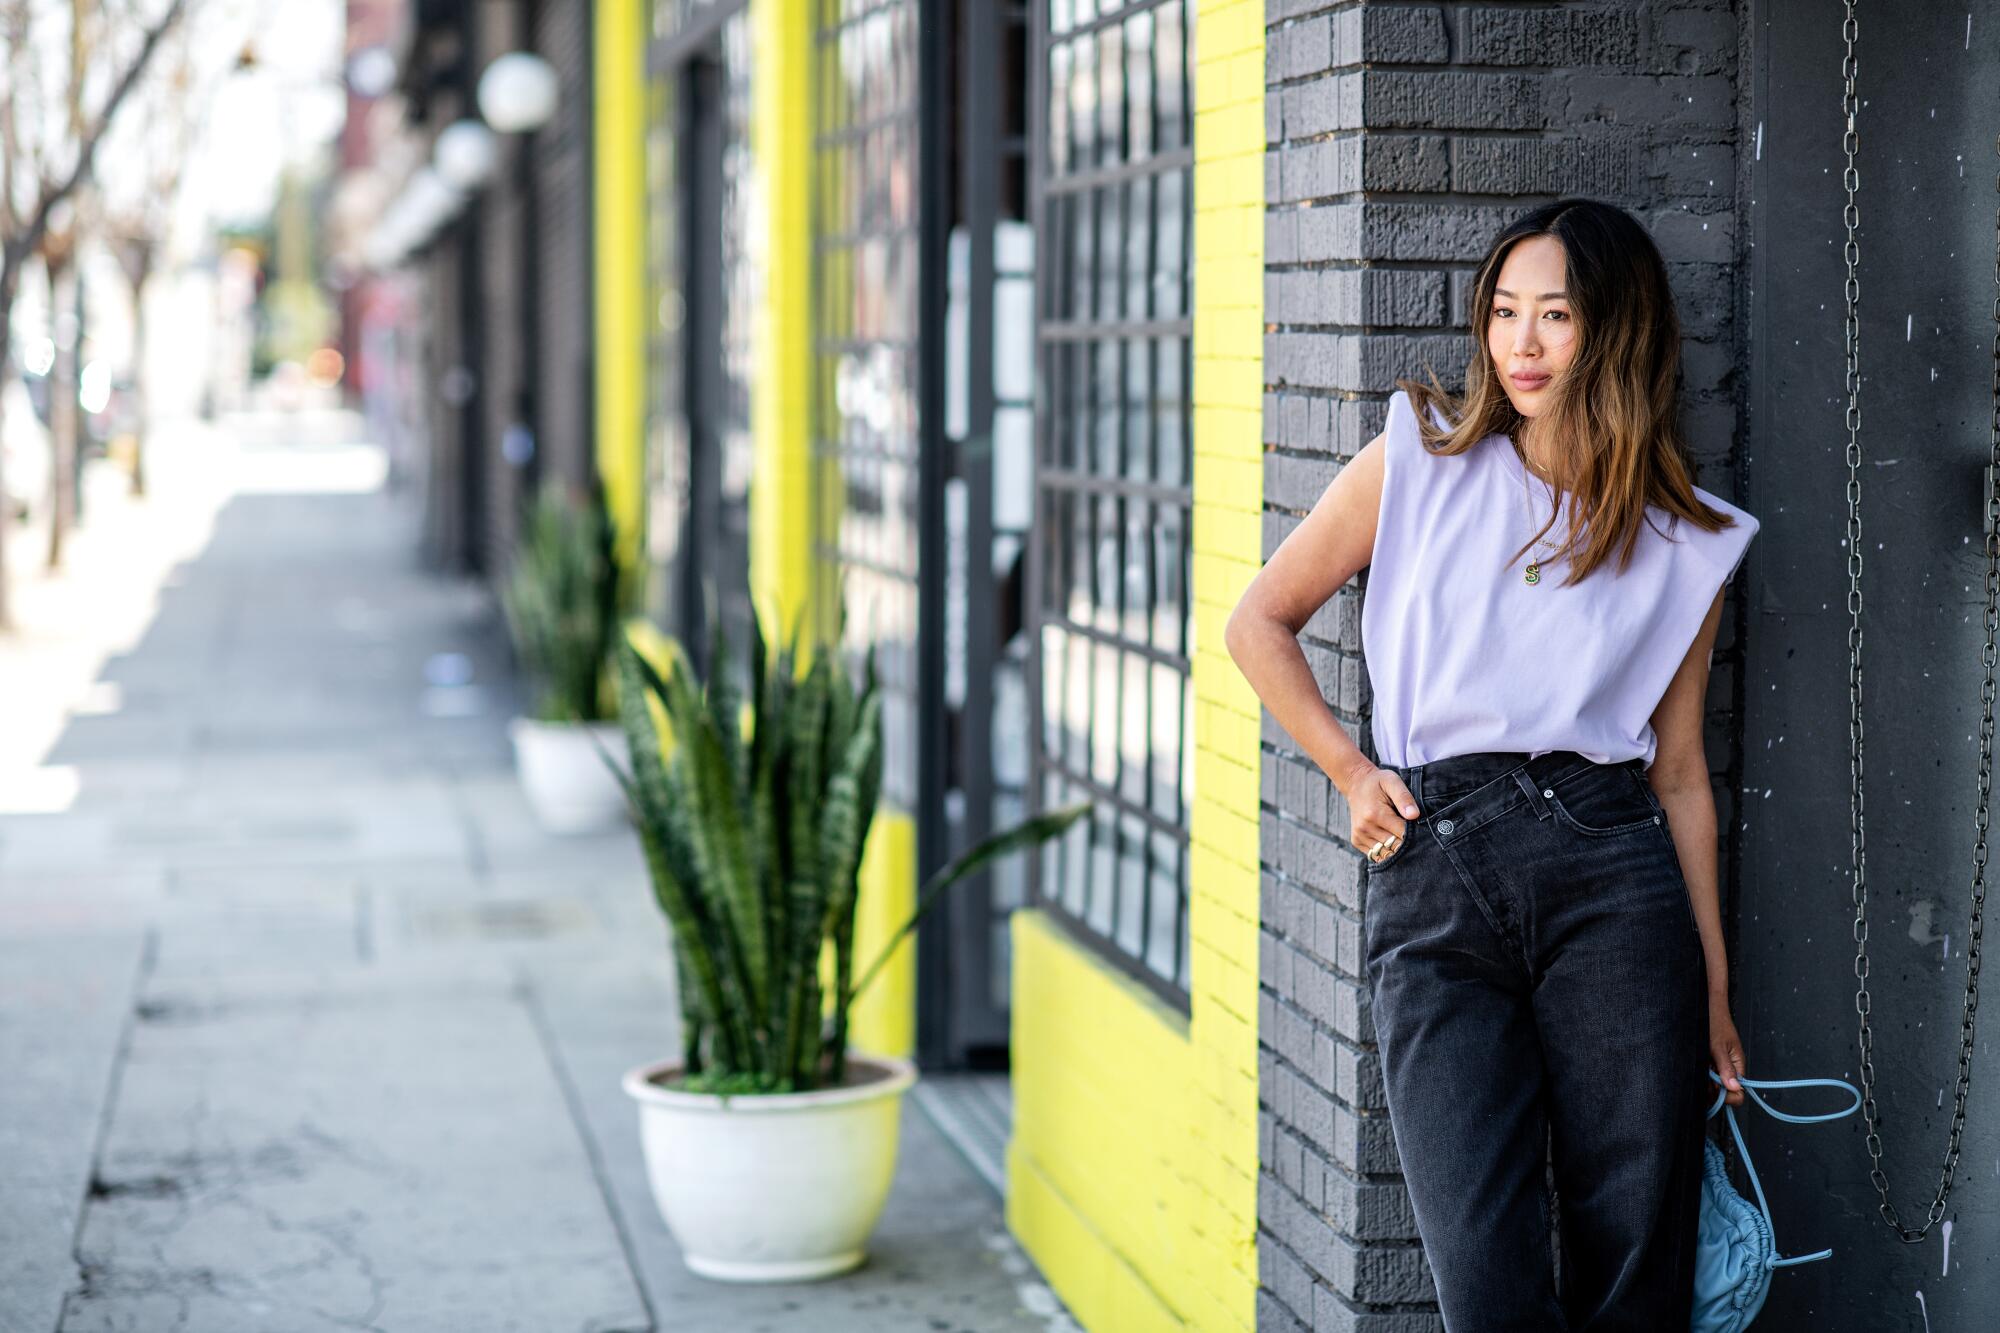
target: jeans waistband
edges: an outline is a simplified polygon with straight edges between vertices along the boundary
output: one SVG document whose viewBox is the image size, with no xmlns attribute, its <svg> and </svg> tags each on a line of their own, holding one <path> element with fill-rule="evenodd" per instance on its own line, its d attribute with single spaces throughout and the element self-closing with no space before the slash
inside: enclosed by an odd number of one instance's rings
<svg viewBox="0 0 2000 1333">
<path fill-rule="evenodd" d="M 1468 752 L 1410 766 L 1390 766 L 1405 783 L 1418 805 L 1421 819 L 1428 818 L 1437 807 L 1520 769 L 1539 787 L 1550 785 L 1599 762 L 1572 750 L 1557 750 L 1531 756 L 1527 752 L 1497 751 Z M 1643 760 L 1635 757 L 1610 766 L 1630 768 L 1643 774 Z"/>
</svg>

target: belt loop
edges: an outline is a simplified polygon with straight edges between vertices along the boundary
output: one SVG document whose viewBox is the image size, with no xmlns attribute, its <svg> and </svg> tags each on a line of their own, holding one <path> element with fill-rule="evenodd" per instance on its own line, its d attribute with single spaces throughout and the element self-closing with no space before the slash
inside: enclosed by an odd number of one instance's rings
<svg viewBox="0 0 2000 1333">
<path fill-rule="evenodd" d="M 1549 818 L 1548 803 L 1535 778 L 1529 773 L 1527 765 L 1523 765 L 1514 771 L 1515 780 L 1527 796 L 1538 820 Z"/>
<path fill-rule="evenodd" d="M 1424 764 L 1420 763 L 1398 770 L 1418 809 L 1420 818 L 1427 818 L 1429 813 L 1423 789 L 1423 774 Z"/>
</svg>

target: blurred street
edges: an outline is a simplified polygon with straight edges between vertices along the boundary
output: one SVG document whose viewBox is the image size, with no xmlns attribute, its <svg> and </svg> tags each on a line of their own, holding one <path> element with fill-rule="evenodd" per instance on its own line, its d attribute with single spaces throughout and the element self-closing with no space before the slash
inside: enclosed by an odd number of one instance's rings
<svg viewBox="0 0 2000 1333">
<path fill-rule="evenodd" d="M 383 488 L 384 460 L 349 413 L 269 414 L 160 431 L 150 498 L 134 501 L 97 465 L 85 479 L 98 519 L 80 531 L 63 573 L 18 580 L 15 634 L 0 643 L 0 1023 L 0 1330 L 307 1333 L 318 1330 L 982 1330 L 1074 1328 L 1003 1226 L 997 1199 L 911 1100 L 905 1100 L 899 1176 L 864 1269 L 833 1283 L 735 1287 L 692 1277 L 653 1207 L 620 1074 L 640 1060 L 679 1052 L 666 938 L 631 832 L 559 840 L 541 832 L 520 796 L 504 729 L 518 702 L 498 615 L 483 585 L 420 572 L 414 499 Z"/>
</svg>

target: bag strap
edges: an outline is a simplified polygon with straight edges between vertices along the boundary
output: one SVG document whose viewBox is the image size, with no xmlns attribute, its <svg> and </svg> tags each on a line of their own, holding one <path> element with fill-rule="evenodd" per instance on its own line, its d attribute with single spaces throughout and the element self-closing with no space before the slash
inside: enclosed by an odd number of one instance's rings
<svg viewBox="0 0 2000 1333">
<path fill-rule="evenodd" d="M 1846 1116 L 1859 1107 L 1862 1095 L 1853 1085 L 1838 1079 L 1757 1080 L 1739 1076 L 1738 1081 L 1751 1099 L 1775 1118 L 1794 1123 L 1822 1122 Z M 1803 1086 L 1832 1086 L 1847 1089 L 1854 1097 L 1854 1105 L 1833 1112 L 1820 1114 L 1794 1114 L 1781 1111 L 1769 1104 L 1755 1089 Z M 1710 1069 L 1707 1076 L 1721 1087 L 1707 1113 L 1711 1119 L 1718 1109 L 1725 1109 L 1730 1129 L 1755 1192 L 1759 1208 L 1773 1236 L 1774 1253 L 1768 1262 L 1769 1267 L 1797 1264 L 1832 1256 L 1831 1247 L 1816 1253 L 1780 1259 L 1775 1253 L 1775 1226 L 1763 1191 L 1732 1107 L 1723 1108 L 1728 1089 L 1714 1069 Z"/>
</svg>

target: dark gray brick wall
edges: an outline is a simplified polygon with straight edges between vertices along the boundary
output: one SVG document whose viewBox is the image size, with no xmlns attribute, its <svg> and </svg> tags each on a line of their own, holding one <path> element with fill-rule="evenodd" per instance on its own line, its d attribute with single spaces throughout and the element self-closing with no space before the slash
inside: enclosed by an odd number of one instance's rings
<svg viewBox="0 0 2000 1333">
<path fill-rule="evenodd" d="M 1435 4 L 1267 0 L 1265 551 L 1267 558 L 1352 455 L 1381 429 L 1394 379 L 1433 367 L 1448 385 L 1463 377 L 1471 271 L 1492 233 L 1522 209 L 1568 193 L 1588 194 L 1627 206 L 1648 225 L 1669 261 L 1686 328 L 1687 424 L 1702 486 L 1732 496 L 1741 337 L 1736 312 L 1738 13 L 1728 0 Z M 1360 954 L 1366 888 L 1343 797 L 1266 714 L 1263 730 L 1261 831 L 1259 1328 L 1398 1333 L 1441 1328 L 1388 1121 Z M 1339 721 L 1370 751 L 1368 679 L 1358 633 L 1366 571 L 1309 621 L 1300 642 Z M 1713 701 L 1735 696 L 1734 610 L 1725 616 L 1713 670 Z M 1710 715 L 1709 755 L 1733 769 L 1735 737 L 1721 708 Z M 1721 827 L 1735 826 L 1727 785 L 1716 792 Z"/>
</svg>

